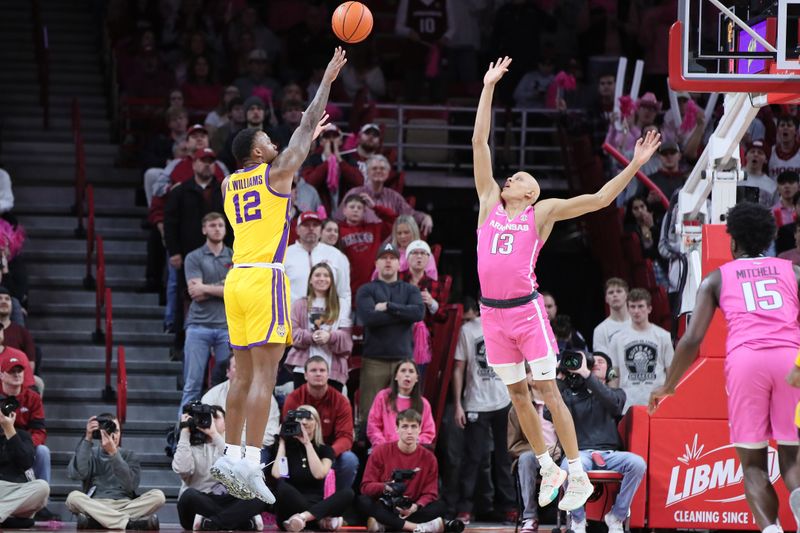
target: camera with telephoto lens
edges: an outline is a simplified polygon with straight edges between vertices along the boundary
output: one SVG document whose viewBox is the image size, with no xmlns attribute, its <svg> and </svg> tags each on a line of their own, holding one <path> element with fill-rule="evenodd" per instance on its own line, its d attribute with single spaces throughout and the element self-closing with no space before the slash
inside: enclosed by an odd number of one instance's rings
<svg viewBox="0 0 800 533">
<path fill-rule="evenodd" d="M 207 440 L 207 435 L 199 429 L 210 429 L 213 418 L 213 407 L 197 400 L 183 406 L 183 413 L 189 415 L 188 420 L 179 422 L 178 432 L 184 428 L 190 428 L 190 445 L 199 445 L 204 444 Z"/>
<path fill-rule="evenodd" d="M 6 397 L 0 400 L 0 411 L 7 417 L 9 416 L 20 407 L 19 402 L 14 395 Z"/>
<path fill-rule="evenodd" d="M 561 359 L 558 371 L 563 374 L 563 379 L 565 383 L 573 389 L 580 388 L 585 382 L 585 378 L 574 372 L 580 368 L 585 358 L 587 368 L 590 372 L 594 365 L 594 358 L 592 354 L 571 350 L 564 350 L 561 355 Z"/>
<path fill-rule="evenodd" d="M 95 418 L 98 423 L 99 428 L 93 431 L 92 438 L 99 440 L 102 438 L 101 434 L 101 430 L 104 430 L 107 434 L 111 435 L 117 431 L 117 427 L 113 419 L 107 417 L 99 416 Z"/>
<path fill-rule="evenodd" d="M 412 479 L 416 473 L 416 470 L 402 469 L 395 469 L 392 473 L 392 480 L 386 484 L 386 490 L 383 495 L 379 498 L 379 502 L 389 510 L 393 512 L 397 509 L 408 509 L 415 502 L 404 496 L 407 487 L 406 482 Z"/>
<path fill-rule="evenodd" d="M 311 419 L 313 415 L 309 411 L 302 409 L 296 410 L 289 410 L 286 416 L 285 422 L 282 424 L 279 436 L 285 438 L 291 438 L 302 434 L 302 430 L 299 420 L 306 419 Z"/>
</svg>

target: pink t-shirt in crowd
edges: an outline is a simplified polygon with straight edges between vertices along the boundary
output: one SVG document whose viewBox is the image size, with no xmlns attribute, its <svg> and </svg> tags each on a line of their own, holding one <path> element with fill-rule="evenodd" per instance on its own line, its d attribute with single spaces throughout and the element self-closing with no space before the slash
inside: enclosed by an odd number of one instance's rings
<svg viewBox="0 0 800 533">
<path fill-rule="evenodd" d="M 387 442 L 394 442 L 398 440 L 396 417 L 399 412 L 411 408 L 411 398 L 398 395 L 396 402 L 397 409 L 393 410 L 389 399 L 391 388 L 385 388 L 378 393 L 370 409 L 367 424 L 367 435 L 373 448 L 378 445 Z M 435 437 L 435 426 L 432 416 L 432 411 L 428 400 L 423 397 L 422 425 L 419 440 L 419 444 L 431 444 Z"/>
</svg>

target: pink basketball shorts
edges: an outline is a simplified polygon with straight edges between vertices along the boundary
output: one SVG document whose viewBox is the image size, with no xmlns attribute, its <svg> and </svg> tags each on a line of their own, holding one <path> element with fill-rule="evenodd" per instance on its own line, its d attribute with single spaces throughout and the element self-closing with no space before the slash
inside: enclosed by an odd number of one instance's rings
<svg viewBox="0 0 800 533">
<path fill-rule="evenodd" d="M 793 444 L 798 442 L 798 432 L 794 422 L 795 408 L 800 400 L 800 390 L 789 385 L 786 381 L 786 377 L 793 368 L 798 352 L 798 347 L 786 347 L 754 350 L 746 347 L 739 347 L 727 355 L 725 363 L 725 372 L 731 442 L 737 444 L 763 446 L 772 438 L 782 444 Z"/>
<path fill-rule="evenodd" d="M 487 361 L 496 371 L 504 367 L 521 366 L 524 361 L 535 362 L 534 379 L 555 379 L 557 344 L 544 308 L 542 297 L 538 296 L 535 300 L 521 306 L 506 309 L 494 308 L 481 305 L 481 321 L 483 327 Z M 541 375 L 537 375 L 536 368 L 542 368 Z M 522 379 L 524 379 L 524 369 L 522 369 Z"/>
</svg>

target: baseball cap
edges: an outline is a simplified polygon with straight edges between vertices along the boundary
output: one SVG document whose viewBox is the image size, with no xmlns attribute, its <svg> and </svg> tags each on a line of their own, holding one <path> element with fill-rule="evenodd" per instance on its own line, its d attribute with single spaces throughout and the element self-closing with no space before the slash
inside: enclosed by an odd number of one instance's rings
<svg viewBox="0 0 800 533">
<path fill-rule="evenodd" d="M 400 256 L 399 251 L 396 246 L 394 246 L 391 242 L 387 242 L 380 247 L 377 253 L 376 258 L 377 259 L 381 258 L 383 255 L 388 254 L 394 255 L 398 260 Z"/>
<path fill-rule="evenodd" d="M 665 154 L 671 152 L 679 152 L 680 150 L 678 144 L 673 141 L 666 141 L 661 144 L 659 151 L 660 154 Z"/>
<path fill-rule="evenodd" d="M 248 56 L 248 61 L 267 61 L 268 57 L 267 52 L 263 49 L 259 48 L 252 50 Z"/>
<path fill-rule="evenodd" d="M 687 99 L 687 100 L 691 98 L 689 92 L 685 91 L 681 91 L 676 93 L 676 98 L 682 98 Z"/>
<path fill-rule="evenodd" d="M 206 128 L 201 124 L 197 123 L 190 126 L 187 130 L 187 136 L 189 136 L 193 133 L 198 131 L 202 131 L 204 133 L 208 134 L 208 132 Z"/>
<path fill-rule="evenodd" d="M 24 370 L 25 366 L 23 361 L 17 357 L 12 356 L 10 357 L 4 357 L 0 362 L 0 372 L 8 372 L 12 369 L 16 367 L 22 367 Z"/>
<path fill-rule="evenodd" d="M 265 104 L 263 99 L 258 96 L 253 95 L 247 98 L 244 102 L 244 108 L 246 112 L 250 107 L 255 106 L 262 108 L 260 109 L 265 109 Z"/>
<path fill-rule="evenodd" d="M 209 158 L 215 160 L 216 156 L 215 152 L 210 148 L 197 149 L 193 154 L 193 159 L 196 160 L 200 159 Z"/>
<path fill-rule="evenodd" d="M 414 251 L 421 250 L 425 252 L 429 255 L 431 255 L 431 251 L 430 247 L 426 241 L 420 240 L 413 240 L 407 247 L 405 253 L 407 260 Z"/>
<path fill-rule="evenodd" d="M 328 134 L 334 133 L 338 136 L 342 133 L 339 127 L 334 123 L 327 123 L 323 128 L 321 135 L 324 136 Z"/>
<path fill-rule="evenodd" d="M 760 150 L 766 154 L 767 150 L 767 149 L 763 140 L 758 139 L 753 141 L 747 146 L 746 151 L 747 153 L 751 150 L 756 149 Z"/>
<path fill-rule="evenodd" d="M 376 134 L 380 134 L 380 128 L 377 124 L 373 123 L 368 123 L 363 125 L 359 131 L 362 134 L 368 132 L 366 131 L 375 130 Z"/>
<path fill-rule="evenodd" d="M 302 224 L 308 221 L 315 221 L 320 224 L 322 223 L 321 219 L 317 213 L 312 211 L 307 211 L 300 214 L 298 218 L 297 225 L 298 227 Z"/>
</svg>

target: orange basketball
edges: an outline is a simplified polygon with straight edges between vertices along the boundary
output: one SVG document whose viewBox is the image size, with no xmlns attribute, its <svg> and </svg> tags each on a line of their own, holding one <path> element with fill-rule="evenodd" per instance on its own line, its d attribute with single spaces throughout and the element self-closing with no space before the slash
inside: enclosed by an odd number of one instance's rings
<svg viewBox="0 0 800 533">
<path fill-rule="evenodd" d="M 335 35 L 341 40 L 346 43 L 357 43 L 362 41 L 368 37 L 373 27 L 373 17 L 371 12 L 363 3 L 356 1 L 347 1 L 339 5 L 334 12 L 332 18 L 332 28 Z"/>
</svg>

